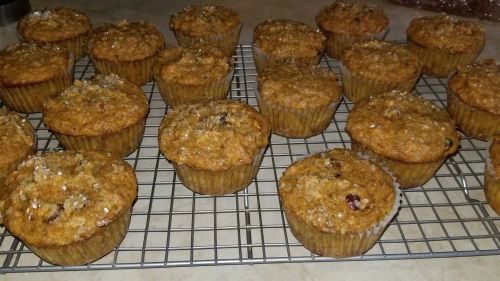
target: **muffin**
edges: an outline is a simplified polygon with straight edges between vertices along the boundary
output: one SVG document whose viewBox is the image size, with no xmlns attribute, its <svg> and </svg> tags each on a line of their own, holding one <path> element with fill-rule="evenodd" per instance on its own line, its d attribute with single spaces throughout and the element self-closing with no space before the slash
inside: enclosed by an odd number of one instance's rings
<svg viewBox="0 0 500 281">
<path fill-rule="evenodd" d="M 413 90 L 416 82 L 419 78 L 421 73 L 421 65 L 417 56 L 408 50 L 406 46 L 392 42 L 374 40 L 366 42 L 355 43 L 350 47 L 345 50 L 342 56 L 340 65 L 343 85 L 344 93 L 352 102 L 356 102 L 370 95 L 374 95 L 393 90 L 408 91 Z"/>
<path fill-rule="evenodd" d="M 294 63 L 302 65 L 318 65 L 325 46 L 325 37 L 318 31 L 303 23 L 290 20 L 282 19 L 280 20 L 268 20 L 257 25 L 255 28 L 253 36 L 253 54 L 258 74 L 261 74 L 268 66 L 277 66 L 285 64 Z"/>
<path fill-rule="evenodd" d="M 392 177 L 379 166 L 361 158 L 351 151 L 340 149 L 334 149 L 327 152 L 316 154 L 296 162 L 286 169 L 279 183 L 279 195 L 291 232 L 299 242 L 310 251 L 320 255 L 338 258 L 355 256 L 359 256 L 369 250 L 381 236 L 387 226 L 399 209 L 401 192 L 394 185 Z"/>
<path fill-rule="evenodd" d="M 351 138 L 353 150 L 366 154 L 370 159 L 388 167 L 394 175 L 402 188 L 416 187 L 427 182 L 446 159 L 450 155 L 456 152 L 460 143 L 454 124 L 445 110 L 418 96 L 405 92 L 394 91 L 378 95 L 362 100 L 353 107 L 347 118 L 346 130 Z"/>
<path fill-rule="evenodd" d="M 78 80 L 58 96 L 45 103 L 43 114 L 43 121 L 49 130 L 53 132 L 61 144 L 67 149 L 80 151 L 85 150 L 96 150 L 109 152 L 121 157 L 127 156 L 137 148 L 142 139 L 149 107 L 147 100 L 141 89 L 135 85 L 115 75 L 99 75 L 91 80 Z"/>
<path fill-rule="evenodd" d="M 340 58 L 344 50 L 356 42 L 361 42 L 373 39 L 378 39 L 382 40 L 385 36 L 388 30 L 389 20 L 382 9 L 376 6 L 359 3 L 348 3 L 341 1 L 335 1 L 335 3 L 322 9 L 316 17 L 316 22 L 320 29 L 326 35 L 326 53 L 333 58 Z"/>
<path fill-rule="evenodd" d="M 171 106 L 176 106 L 182 104 L 196 103 L 213 100 L 225 99 L 229 90 L 230 85 L 234 70 L 230 60 L 217 48 L 210 46 L 203 46 L 199 48 L 168 47 L 159 53 L 157 64 L 155 71 L 155 78 L 161 95 L 165 102 Z"/>
<path fill-rule="evenodd" d="M 12 44 L 0 52 L 0 98 L 6 106 L 18 112 L 31 113 L 42 111 L 44 101 L 59 94 L 65 88 L 71 84 L 73 79 L 73 62 L 72 55 L 63 47 L 52 45 L 47 45 L 39 46 L 33 43 Z"/>
<path fill-rule="evenodd" d="M 130 23 L 124 20 L 114 24 L 108 24 L 96 29 L 91 32 L 90 38 L 87 47 L 92 63 L 98 73 L 107 74 L 113 73 L 118 75 L 139 86 L 151 81 L 153 77 L 153 64 L 155 63 L 158 52 L 164 48 L 165 40 L 162 34 L 151 24 L 147 22 L 138 22 Z"/>
<path fill-rule="evenodd" d="M 458 72 L 453 75 L 449 81 L 448 86 L 447 107 L 451 117 L 454 119 L 459 129 L 467 135 L 482 140 L 486 140 L 496 135 L 500 135 L 500 66 L 493 59 L 487 59 L 468 66 L 459 68 Z"/>
<path fill-rule="evenodd" d="M 75 61 L 84 56 L 84 47 L 88 38 L 88 35 L 92 27 L 90 19 L 84 14 L 67 7 L 58 7 L 49 9 L 32 11 L 23 17 L 17 24 L 17 31 L 24 41 L 33 42 L 40 44 L 44 44 L 48 43 L 61 45 L 67 48 L 74 56 Z"/>
<path fill-rule="evenodd" d="M 253 108 L 243 102 L 228 100 L 220 100 L 206 103 L 183 105 L 176 107 L 167 114 L 163 120 L 159 129 L 159 146 L 161 151 L 173 165 L 177 174 L 185 186 L 194 192 L 213 195 L 229 194 L 240 190 L 249 185 L 257 173 L 270 135 L 270 127 L 268 121 Z"/>
<path fill-rule="evenodd" d="M 462 21 L 446 15 L 436 15 L 412 19 L 406 32 L 410 50 L 417 54 L 423 66 L 423 73 L 425 74 L 443 77 L 447 76 L 461 66 L 465 66 L 471 64 L 480 53 L 485 43 L 485 33 L 484 29 L 479 23 Z"/>
<path fill-rule="evenodd" d="M 174 34 L 179 45 L 183 47 L 189 47 L 200 42 L 209 42 L 217 44 L 225 55 L 230 56 L 233 54 L 237 46 L 242 25 L 241 17 L 232 10 L 221 6 L 213 5 L 204 5 L 198 6 L 194 5 L 190 5 L 170 17 L 170 27 Z"/>
<path fill-rule="evenodd" d="M 28 158 L 8 177 L 7 184 L 10 191 L 4 221 L 6 228 L 44 261 L 59 265 L 82 265 L 98 259 L 113 250 L 124 238 L 130 219 L 133 203 L 137 195 L 137 181 L 133 170 L 129 164 L 111 155 L 99 152 L 90 152 L 79 153 L 68 151 L 52 152 Z"/>
<path fill-rule="evenodd" d="M 314 66 L 303 67 L 291 64 L 275 68 L 268 68 L 263 74 L 258 77 L 259 91 L 257 95 L 257 99 L 259 110 L 270 122 L 273 133 L 287 137 L 304 138 L 310 137 L 321 133 L 329 124 L 335 112 L 341 97 L 335 74 L 333 72 Z"/>
<path fill-rule="evenodd" d="M 492 139 L 492 140 L 488 149 L 488 155 L 487 153 L 485 172 L 484 181 L 484 185 L 486 198 L 488 203 L 496 213 L 500 215 L 500 137 L 496 137 Z"/>
</svg>

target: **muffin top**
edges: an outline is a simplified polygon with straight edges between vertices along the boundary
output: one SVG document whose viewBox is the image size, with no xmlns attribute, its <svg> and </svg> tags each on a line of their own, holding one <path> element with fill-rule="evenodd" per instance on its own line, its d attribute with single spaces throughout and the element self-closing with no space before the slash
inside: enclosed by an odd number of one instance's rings
<svg viewBox="0 0 500 281">
<path fill-rule="evenodd" d="M 215 5 L 203 5 L 199 6 L 195 5 L 190 5 L 170 17 L 170 28 L 176 32 L 180 32 L 186 36 L 197 37 L 203 37 L 220 34 L 222 32 L 227 32 L 233 30 L 239 25 L 241 25 L 241 20 L 239 15 L 231 9 Z"/>
<path fill-rule="evenodd" d="M 43 121 L 50 130 L 63 134 L 72 135 L 97 136 L 114 132 L 119 131 L 136 123 L 137 121 L 146 117 L 149 108 L 147 100 L 141 89 L 135 85 L 121 78 L 114 74 L 108 75 L 98 75 L 91 80 L 76 80 L 73 85 L 65 89 L 60 95 L 45 102 L 43 113 Z"/>
<path fill-rule="evenodd" d="M 89 53 L 95 58 L 113 61 L 132 61 L 141 60 L 154 55 L 163 48 L 165 44 L 165 40 L 162 34 L 149 22 L 137 22 L 129 23 L 125 19 L 115 24 L 107 24 L 92 31 L 88 44 Z"/>
<path fill-rule="evenodd" d="M 479 23 L 463 21 L 457 19 L 450 16 L 441 14 L 442 15 L 429 16 L 413 19 L 410 23 L 406 32 L 409 39 L 416 44 L 429 48 L 439 48 L 446 49 L 453 53 L 470 52 L 479 50 L 484 46 L 485 38 L 485 33 L 484 29 Z"/>
<path fill-rule="evenodd" d="M 332 104 L 340 99 L 340 93 L 335 74 L 332 72 L 315 66 L 305 67 L 301 67 L 291 64 L 276 68 L 270 68 L 258 77 L 259 87 L 260 91 L 259 94 L 261 98 L 276 104 L 288 107 L 307 108 L 313 108 L 326 106 Z"/>
<path fill-rule="evenodd" d="M 50 45 L 39 46 L 33 43 L 18 43 L 9 46 L 0 52 L 0 86 L 6 87 L 41 82 L 68 75 L 72 69 L 73 61 L 69 52 L 66 48 L 60 46 Z"/>
<path fill-rule="evenodd" d="M 349 48 L 345 50 L 341 58 L 342 63 L 349 71 L 362 76 L 377 80 L 383 80 L 391 82 L 404 81 L 414 77 L 420 76 L 421 70 L 421 65 L 417 56 L 411 52 L 403 45 L 392 42 L 373 40 L 372 41 L 356 43 Z"/>
<path fill-rule="evenodd" d="M 266 53 L 278 57 L 303 57 L 310 58 L 322 53 L 324 48 L 326 39 L 320 32 L 305 24 L 300 22 L 283 19 L 278 20 L 268 20 L 257 25 L 254 31 L 253 38 L 253 44 Z"/>
<path fill-rule="evenodd" d="M 315 227 L 324 232 L 359 233 L 370 229 L 386 218 L 395 208 L 396 196 L 392 177 L 378 166 L 355 155 L 352 151 L 340 149 L 334 149 L 327 152 L 316 154 L 296 162 L 286 169 L 279 183 L 279 194 L 285 210 L 293 214 L 307 224 Z"/>
<path fill-rule="evenodd" d="M 227 78 L 231 69 L 231 65 L 230 61 L 218 48 L 207 46 L 202 48 L 167 47 L 159 53 L 158 59 L 159 69 L 159 75 L 163 80 L 184 85 L 200 85 L 207 84 Z"/>
<path fill-rule="evenodd" d="M 328 32 L 341 33 L 345 33 L 353 35 L 362 35 L 375 34 L 381 32 L 387 28 L 389 23 L 389 19 L 381 8 L 376 6 L 359 3 L 348 3 L 341 1 L 336 1 L 335 3 L 322 9 L 316 17 L 316 22 L 321 29 Z"/>
<path fill-rule="evenodd" d="M 462 100 L 468 104 L 475 107 L 489 112 L 493 114 L 500 115 L 500 65 L 496 63 L 494 59 L 487 59 L 468 66 L 460 68 L 456 74 L 449 80 L 449 89 Z"/>
<path fill-rule="evenodd" d="M 30 157 L 22 163 L 18 167 L 7 179 L 7 184 L 11 192 L 9 197 L 8 208 L 5 213 L 4 223 L 11 233 L 25 242 L 37 246 L 61 246 L 89 238 L 130 209 L 137 194 L 137 181 L 133 170 L 129 164 L 120 159 L 107 154 L 96 152 L 86 152 L 78 153 L 70 151 L 52 152 Z"/>
<path fill-rule="evenodd" d="M 456 152 L 459 145 L 459 138 L 454 123 L 450 118 L 445 110 L 420 97 L 407 92 L 394 91 L 364 99 L 354 106 L 347 118 L 346 130 L 354 141 L 358 142 L 382 156 L 406 162 L 414 163 L 431 162 Z"/>
<path fill-rule="evenodd" d="M 490 171 L 492 171 L 494 176 L 498 178 L 500 175 L 500 137 L 498 136 L 494 138 L 493 138 L 492 142 L 489 148 L 489 160 L 490 162 L 488 163 Z"/>
<path fill-rule="evenodd" d="M 188 165 L 194 168 L 213 171 L 222 171 L 237 166 L 252 164 L 256 155 L 267 146 L 270 133 L 270 126 L 267 120 L 252 107 L 242 102 L 229 100 L 223 100 L 189 105 L 181 105 L 175 108 L 166 115 L 160 127 L 159 134 L 160 149 L 167 159 L 179 165 Z"/>
<path fill-rule="evenodd" d="M 24 39 L 29 41 L 52 42 L 74 38 L 90 31 L 91 27 L 90 19 L 84 14 L 67 7 L 60 7 L 49 9 L 32 11 L 23 17 L 17 24 L 17 31 Z"/>
</svg>

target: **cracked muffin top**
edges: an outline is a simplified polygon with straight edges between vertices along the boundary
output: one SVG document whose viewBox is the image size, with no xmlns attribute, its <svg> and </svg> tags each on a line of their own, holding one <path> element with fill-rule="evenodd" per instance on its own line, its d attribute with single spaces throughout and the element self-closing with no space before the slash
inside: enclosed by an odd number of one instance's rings
<svg viewBox="0 0 500 281">
<path fill-rule="evenodd" d="M 170 27 L 173 31 L 182 33 L 185 35 L 195 37 L 202 37 L 212 35 L 217 35 L 222 32 L 227 32 L 233 30 L 239 25 L 241 25 L 241 19 L 239 15 L 231 9 L 216 5 L 190 5 L 170 17 Z"/>
</svg>

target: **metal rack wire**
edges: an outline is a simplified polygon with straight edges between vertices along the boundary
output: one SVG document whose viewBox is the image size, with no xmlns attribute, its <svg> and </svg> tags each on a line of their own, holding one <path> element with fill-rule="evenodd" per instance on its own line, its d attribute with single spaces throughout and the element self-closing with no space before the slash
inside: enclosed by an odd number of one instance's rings
<svg viewBox="0 0 500 281">
<path fill-rule="evenodd" d="M 142 87 L 150 102 L 150 111 L 143 140 L 139 149 L 126 159 L 135 169 L 139 184 L 139 195 L 134 207 L 130 227 L 124 240 L 119 247 L 102 259 L 86 266 L 63 267 L 47 264 L 34 255 L 27 247 L 9 234 L 4 228 L 0 228 L 0 273 L 43 271 L 115 269 L 209 265 L 321 261 L 404 259 L 422 258 L 491 255 L 500 255 L 500 219 L 485 202 L 483 190 L 484 163 L 486 143 L 465 137 L 461 138 L 461 151 L 445 163 L 428 183 L 421 187 L 404 191 L 402 208 L 380 240 L 369 252 L 362 256 L 339 260 L 316 256 L 301 246 L 290 232 L 277 195 L 277 183 L 284 169 L 295 160 L 309 154 L 336 147 L 350 148 L 350 140 L 344 129 L 347 113 L 353 104 L 343 99 L 329 127 L 320 135 L 306 139 L 290 139 L 273 135 L 257 177 L 249 187 L 235 194 L 216 197 L 194 194 L 183 186 L 172 167 L 159 152 L 157 140 L 158 127 L 167 109 L 154 83 L 149 83 Z M 234 58 L 236 69 L 230 92 L 230 98 L 244 100 L 251 105 L 257 106 L 253 90 L 256 73 L 250 46 L 239 46 Z M 418 83 L 415 90 L 427 99 L 444 106 L 446 102 L 446 79 L 424 76 Z M 58 142 L 41 121 L 41 113 L 27 116 L 36 129 L 38 137 L 38 151 L 60 149 Z M 75 65 L 75 79 L 92 77 L 95 71 L 86 58 Z M 325 56 L 320 65 L 339 74 L 338 62 Z"/>
</svg>

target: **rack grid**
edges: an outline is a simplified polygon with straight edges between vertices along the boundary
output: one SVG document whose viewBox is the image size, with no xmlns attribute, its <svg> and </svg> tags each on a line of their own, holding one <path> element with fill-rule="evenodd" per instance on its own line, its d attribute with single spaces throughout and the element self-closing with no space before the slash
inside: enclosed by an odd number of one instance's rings
<svg viewBox="0 0 500 281">
<path fill-rule="evenodd" d="M 350 148 L 350 139 L 344 130 L 347 114 L 353 104 L 343 99 L 329 127 L 320 135 L 306 139 L 290 139 L 273 135 L 256 179 L 246 188 L 238 193 L 222 196 L 210 196 L 194 194 L 183 186 L 172 167 L 159 152 L 157 138 L 158 126 L 168 109 L 162 100 L 154 81 L 142 87 L 149 100 L 150 108 L 143 140 L 139 148 L 125 159 L 135 168 L 139 185 L 138 198 L 134 206 L 130 226 L 121 245 L 105 257 L 89 265 L 64 267 L 51 265 L 39 259 L 22 243 L 9 234 L 5 228 L 0 227 L 0 273 L 21 272 L 139 268 L 292 262 L 407 259 L 489 255 L 500 255 L 500 219 L 485 201 L 483 186 L 485 151 L 488 143 L 461 136 L 461 148 L 459 153 L 447 160 L 431 180 L 423 186 L 404 191 L 402 207 L 382 237 L 372 249 L 362 256 L 343 259 L 333 259 L 318 256 L 303 248 L 290 232 L 277 195 L 277 183 L 284 169 L 294 161 L 312 153 L 334 148 Z M 230 98 L 243 100 L 256 107 L 254 91 L 256 73 L 251 47 L 246 45 L 239 45 L 235 57 L 235 71 L 230 90 Z M 415 87 L 417 93 L 441 106 L 445 106 L 447 79 L 423 76 Z M 46 128 L 41 120 L 41 114 L 26 115 L 36 129 L 38 140 L 38 152 L 61 148 L 55 136 Z M 76 63 L 74 72 L 76 80 L 94 76 L 94 70 L 88 59 L 84 58 Z M 325 56 L 321 59 L 321 66 L 333 70 L 340 78 L 338 61 Z"/>
</svg>

